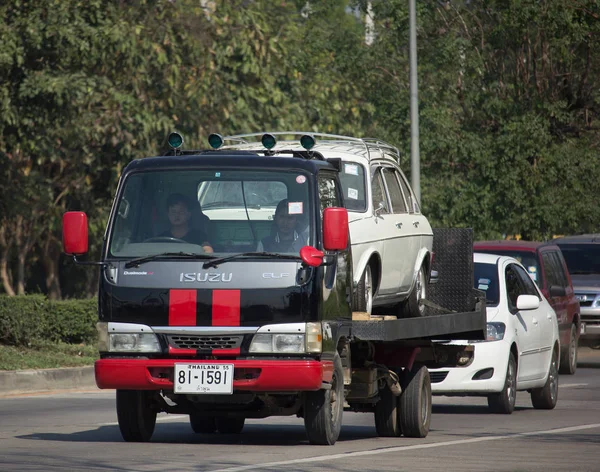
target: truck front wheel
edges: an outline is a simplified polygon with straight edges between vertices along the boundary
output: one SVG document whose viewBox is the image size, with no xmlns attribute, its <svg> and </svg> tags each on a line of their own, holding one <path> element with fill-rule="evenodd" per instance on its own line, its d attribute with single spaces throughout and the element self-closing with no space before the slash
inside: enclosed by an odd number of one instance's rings
<svg viewBox="0 0 600 472">
<path fill-rule="evenodd" d="M 400 397 L 399 421 L 401 430 L 405 437 L 423 438 L 426 437 L 429 431 L 432 409 L 432 401 L 431 384 L 428 370 L 425 366 L 421 366 L 410 371 L 406 371 L 401 378 L 402 389 L 402 393 Z"/>
<path fill-rule="evenodd" d="M 116 402 L 118 422 L 123 439 L 128 442 L 146 442 L 150 440 L 153 434 L 155 428 L 157 413 L 156 409 L 152 403 L 152 398 L 153 392 L 149 391 L 121 390 L 117 390 L 116 395 Z"/>
<path fill-rule="evenodd" d="M 344 402 L 344 379 L 342 363 L 338 354 L 336 353 L 334 359 L 334 370 L 331 385 L 331 389 L 327 390 L 323 389 L 313 392 L 306 392 L 304 403 L 304 420 L 306 432 L 310 443 L 318 445 L 333 445 L 337 440 L 340 433 L 342 421 Z"/>
</svg>

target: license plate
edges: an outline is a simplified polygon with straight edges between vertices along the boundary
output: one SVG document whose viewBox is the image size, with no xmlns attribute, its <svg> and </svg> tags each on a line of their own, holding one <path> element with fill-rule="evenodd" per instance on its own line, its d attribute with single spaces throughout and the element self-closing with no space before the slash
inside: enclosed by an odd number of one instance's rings
<svg viewBox="0 0 600 472">
<path fill-rule="evenodd" d="M 580 335 L 585 334 L 586 328 L 585 322 L 584 324 L 582 321 L 580 328 Z"/>
<path fill-rule="evenodd" d="M 232 394 L 233 390 L 233 382 L 234 364 L 175 364 L 175 393 L 190 394 Z"/>
</svg>

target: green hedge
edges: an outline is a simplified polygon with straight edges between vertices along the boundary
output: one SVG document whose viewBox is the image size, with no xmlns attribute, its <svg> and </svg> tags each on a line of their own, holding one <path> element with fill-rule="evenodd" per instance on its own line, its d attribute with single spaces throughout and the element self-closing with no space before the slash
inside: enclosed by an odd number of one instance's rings
<svg viewBox="0 0 600 472">
<path fill-rule="evenodd" d="M 79 299 L 57 301 L 49 300 L 43 295 L 14 296 L 0 296 L 0 343 L 10 345 L 25 346 L 36 340 L 42 340 L 75 344 L 95 342 L 97 337 L 95 325 L 97 320 L 97 299 Z"/>
</svg>

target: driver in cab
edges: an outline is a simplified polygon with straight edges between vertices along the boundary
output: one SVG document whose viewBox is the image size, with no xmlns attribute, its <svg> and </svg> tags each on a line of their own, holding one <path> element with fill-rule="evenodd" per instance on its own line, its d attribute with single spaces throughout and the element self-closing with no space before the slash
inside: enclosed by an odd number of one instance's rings
<svg viewBox="0 0 600 472">
<path fill-rule="evenodd" d="M 173 238 L 194 244 L 201 245 L 205 253 L 214 253 L 213 249 L 211 245 L 208 241 L 208 236 L 206 231 L 202 229 L 193 229 L 190 222 L 192 217 L 190 200 L 185 196 L 181 194 L 171 194 L 167 201 L 167 214 L 171 227 L 170 229 L 160 235 L 160 237 L 167 238 Z"/>
<path fill-rule="evenodd" d="M 290 204 L 288 199 L 283 199 L 277 206 L 274 217 L 275 228 L 272 234 L 264 238 L 258 243 L 257 252 L 295 253 L 299 253 L 300 249 L 307 244 L 305 235 L 301 232 L 297 232 L 297 215 L 289 212 Z"/>
</svg>

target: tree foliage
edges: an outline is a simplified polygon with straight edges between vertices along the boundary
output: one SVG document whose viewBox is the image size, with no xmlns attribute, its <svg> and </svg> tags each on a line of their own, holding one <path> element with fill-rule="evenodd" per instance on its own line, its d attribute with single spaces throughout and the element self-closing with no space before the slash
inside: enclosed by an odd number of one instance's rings
<svg viewBox="0 0 600 472">
<path fill-rule="evenodd" d="M 364 42 L 367 1 L 327 0 L 138 1 L 12 0 L 0 4 L 0 231 L 0 281 L 8 294 L 41 291 L 53 298 L 94 293 L 97 272 L 72 266 L 60 254 L 61 214 L 68 209 L 85 210 L 90 219 L 91 258 L 98 258 L 110 205 L 122 167 L 132 159 L 162 153 L 167 132 L 177 128 L 185 135 L 187 147 L 202 148 L 209 132 L 228 134 L 266 130 L 301 129 L 359 136 L 374 136 L 389 141 L 410 154 L 408 22 L 408 3 L 404 0 L 371 0 L 376 39 L 370 47 Z M 435 226 L 473 226 L 478 238 L 515 234 L 538 239 L 557 234 L 599 230 L 600 210 L 594 199 L 599 193 L 600 7 L 596 1 L 526 0 L 417 1 L 422 194 L 424 210 Z M 408 157 L 401 164 L 408 171 Z"/>
</svg>

